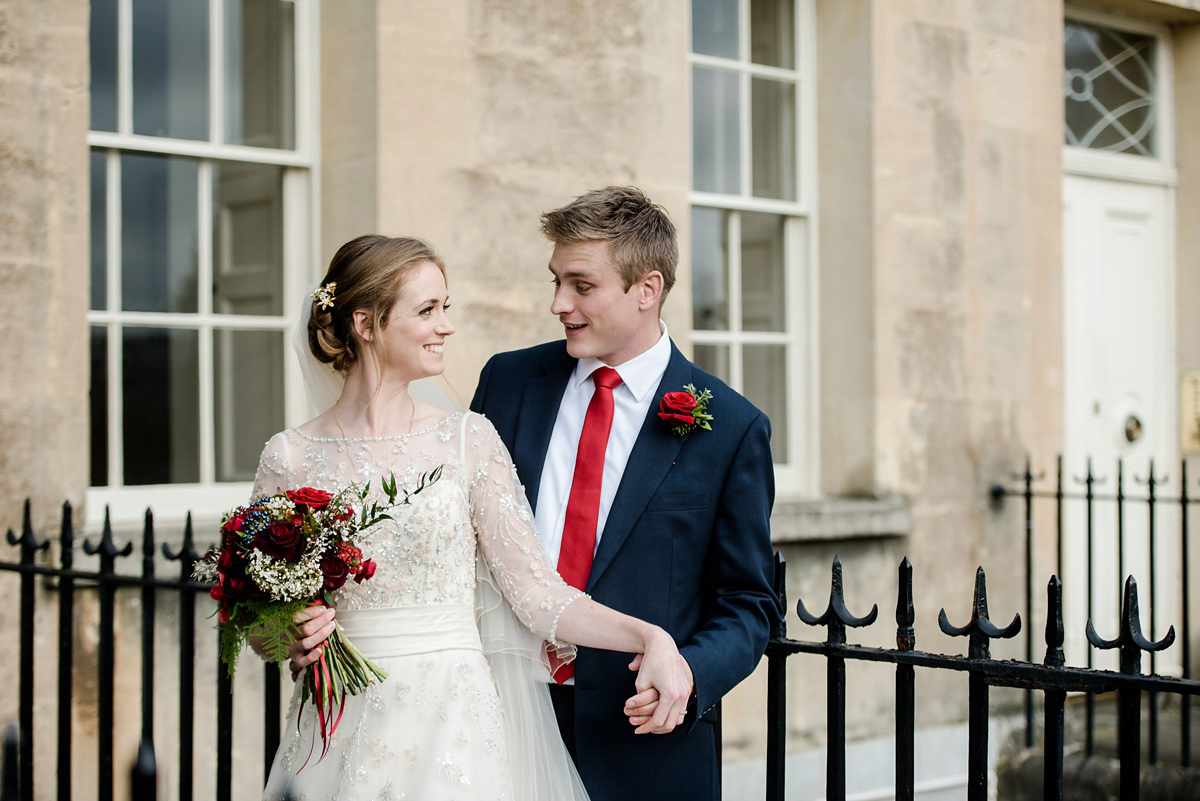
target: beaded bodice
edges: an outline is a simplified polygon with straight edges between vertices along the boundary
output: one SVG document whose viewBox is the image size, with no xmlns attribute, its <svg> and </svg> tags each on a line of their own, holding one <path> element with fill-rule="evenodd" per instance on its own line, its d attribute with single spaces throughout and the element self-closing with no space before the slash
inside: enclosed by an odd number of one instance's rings
<svg viewBox="0 0 1200 801">
<path fill-rule="evenodd" d="M 566 584 L 545 559 L 534 528 L 533 517 L 507 451 L 490 422 L 480 415 L 464 412 L 451 415 L 425 429 L 408 434 L 373 438 L 318 438 L 293 428 L 275 435 L 264 447 L 255 483 L 254 498 L 304 486 L 335 492 L 353 482 L 360 486 L 369 481 L 369 498 L 384 501 L 380 479 L 394 473 L 398 486 L 414 489 L 422 475 L 441 467 L 441 478 L 392 511 L 393 521 L 384 521 L 372 529 L 363 545 L 364 554 L 378 564 L 374 578 L 361 584 L 349 582 L 333 595 L 337 609 L 376 609 L 429 604 L 474 604 L 478 554 L 482 556 L 495 581 L 524 624 L 542 638 L 552 640 L 560 612 L 582 593 Z"/>
</svg>

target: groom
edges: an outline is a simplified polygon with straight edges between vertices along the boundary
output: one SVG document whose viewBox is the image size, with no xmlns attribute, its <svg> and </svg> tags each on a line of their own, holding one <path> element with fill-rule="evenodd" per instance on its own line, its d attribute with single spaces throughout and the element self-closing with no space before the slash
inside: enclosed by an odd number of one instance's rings
<svg viewBox="0 0 1200 801">
<path fill-rule="evenodd" d="M 633 186 L 595 190 L 542 217 L 542 231 L 555 245 L 549 266 L 556 287 L 550 311 L 563 323 L 566 339 L 492 357 L 483 370 L 470 408 L 490 418 L 510 450 L 536 516 L 537 529 L 548 554 L 566 580 L 612 608 L 659 625 L 672 634 L 692 672 L 693 690 L 685 715 L 655 729 L 649 717 L 659 700 L 653 688 L 639 694 L 633 708 L 624 705 L 636 692 L 629 656 L 581 647 L 576 661 L 555 673 L 560 682 L 573 667 L 573 678 L 550 688 L 561 732 L 592 798 L 598 801 L 651 797 L 718 799 L 717 701 L 756 667 L 782 607 L 772 590 L 772 550 L 768 528 L 774 485 L 768 418 L 737 393 L 687 360 L 671 341 L 659 317 L 660 305 L 674 283 L 678 251 L 675 229 L 664 211 Z M 696 409 L 684 387 L 712 396 Z M 640 737 L 634 730 L 652 731 L 656 736 Z"/>
</svg>

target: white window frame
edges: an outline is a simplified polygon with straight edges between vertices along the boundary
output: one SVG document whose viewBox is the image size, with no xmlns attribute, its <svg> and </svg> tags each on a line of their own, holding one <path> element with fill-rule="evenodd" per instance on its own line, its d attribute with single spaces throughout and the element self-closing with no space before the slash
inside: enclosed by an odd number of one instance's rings
<svg viewBox="0 0 1200 801">
<path fill-rule="evenodd" d="M 1153 157 L 1107 151 L 1063 144 L 1063 171 L 1075 175 L 1176 186 L 1178 182 L 1178 172 L 1175 162 L 1174 84 L 1172 42 L 1169 28 L 1162 24 L 1115 15 L 1089 8 L 1067 4 L 1064 17 L 1067 21 L 1119 30 L 1156 38 L 1155 69 L 1157 85 L 1155 102 L 1158 155 Z"/>
<path fill-rule="evenodd" d="M 107 387 L 108 486 L 88 488 L 86 523 L 90 526 L 103 523 L 107 511 L 115 525 L 140 520 L 149 506 L 159 519 L 180 520 L 191 510 L 200 519 L 218 518 L 228 508 L 247 502 L 252 482 L 217 482 L 214 422 L 213 332 L 217 330 L 273 330 L 284 334 L 284 417 L 286 425 L 295 425 L 307 417 L 306 399 L 296 359 L 289 358 L 291 330 L 298 316 L 305 288 L 320 277 L 314 254 L 319 254 L 319 0 L 295 0 L 295 150 L 224 144 L 223 0 L 209 0 L 209 136 L 207 142 L 133 134 L 132 0 L 118 0 L 117 47 L 117 132 L 90 131 L 87 140 L 90 150 L 106 150 L 106 310 L 88 310 L 88 327 L 107 327 Z M 128 152 L 180 156 L 198 160 L 198 308 L 196 313 L 133 312 L 120 310 L 121 196 L 119 158 Z M 123 484 L 122 397 L 122 344 L 119 332 L 122 326 L 150 326 L 199 331 L 200 444 L 200 480 L 195 483 L 127 486 Z M 212 164 L 219 161 L 236 161 L 283 167 L 283 304 L 280 316 L 216 314 L 212 308 L 212 223 Z"/>
<path fill-rule="evenodd" d="M 730 345 L 730 387 L 740 392 L 743 388 L 741 346 L 748 344 L 774 344 L 786 346 L 788 429 L 785 433 L 790 461 L 774 465 L 778 495 L 800 497 L 816 495 L 819 485 L 818 289 L 816 99 L 816 20 L 814 0 L 794 0 L 796 68 L 792 70 L 750 63 L 750 0 L 739 0 L 739 58 L 733 59 L 688 52 L 689 86 L 695 65 L 738 73 L 740 84 L 739 100 L 741 181 L 738 194 L 690 191 L 690 205 L 729 211 L 765 212 L 786 217 L 784 240 L 785 331 L 781 332 L 742 331 L 741 324 L 742 307 L 739 215 L 730 215 L 726 239 L 730 244 L 727 269 L 728 330 L 690 330 L 693 345 Z M 751 78 L 761 77 L 793 83 L 796 87 L 796 201 L 755 198 L 752 193 Z"/>
</svg>

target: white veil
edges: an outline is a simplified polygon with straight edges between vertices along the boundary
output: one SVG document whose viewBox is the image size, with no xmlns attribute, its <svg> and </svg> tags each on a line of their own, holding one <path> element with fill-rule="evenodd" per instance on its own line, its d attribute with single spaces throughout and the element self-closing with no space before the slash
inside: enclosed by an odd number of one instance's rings
<svg viewBox="0 0 1200 801">
<path fill-rule="evenodd" d="M 559 734 L 546 683 L 547 675 L 543 643 L 520 623 L 479 551 L 477 562 L 475 610 L 482 644 L 504 710 L 505 728 L 509 746 L 509 764 L 515 799 L 546 801 L 588 801 L 587 794 Z M 307 334 L 313 304 L 310 297 L 318 285 L 313 285 L 306 294 L 292 339 L 313 417 L 332 407 L 342 392 L 345 377 L 312 355 Z M 409 396 L 447 411 L 461 411 L 463 407 L 441 376 L 410 382 Z"/>
</svg>

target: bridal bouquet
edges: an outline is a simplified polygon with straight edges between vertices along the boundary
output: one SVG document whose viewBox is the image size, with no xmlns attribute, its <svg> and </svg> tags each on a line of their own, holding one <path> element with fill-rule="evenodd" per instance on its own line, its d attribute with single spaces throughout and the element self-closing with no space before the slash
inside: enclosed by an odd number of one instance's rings
<svg viewBox="0 0 1200 801">
<path fill-rule="evenodd" d="M 211 548 L 193 569 L 196 579 L 215 583 L 209 594 L 218 604 L 219 654 L 232 677 L 241 651 L 252 636 L 258 638 L 266 658 L 282 664 L 288 657 L 288 647 L 293 638 L 293 619 L 296 613 L 313 604 L 331 605 L 331 594 L 351 579 L 359 583 L 373 578 L 377 565 L 364 557 L 360 545 L 369 530 L 382 521 L 391 519 L 390 510 L 405 504 L 440 477 L 441 468 L 421 475 L 415 489 L 398 489 L 394 475 L 380 481 L 387 503 L 367 502 L 369 484 L 359 487 L 353 484 L 335 494 L 308 487 L 264 497 L 247 506 L 235 508 L 223 519 L 221 544 Z M 321 647 L 321 657 L 304 672 L 301 704 L 314 700 L 325 755 L 341 717 L 347 696 L 361 693 L 367 686 L 386 677 L 386 673 L 359 652 L 337 627 Z"/>
</svg>

